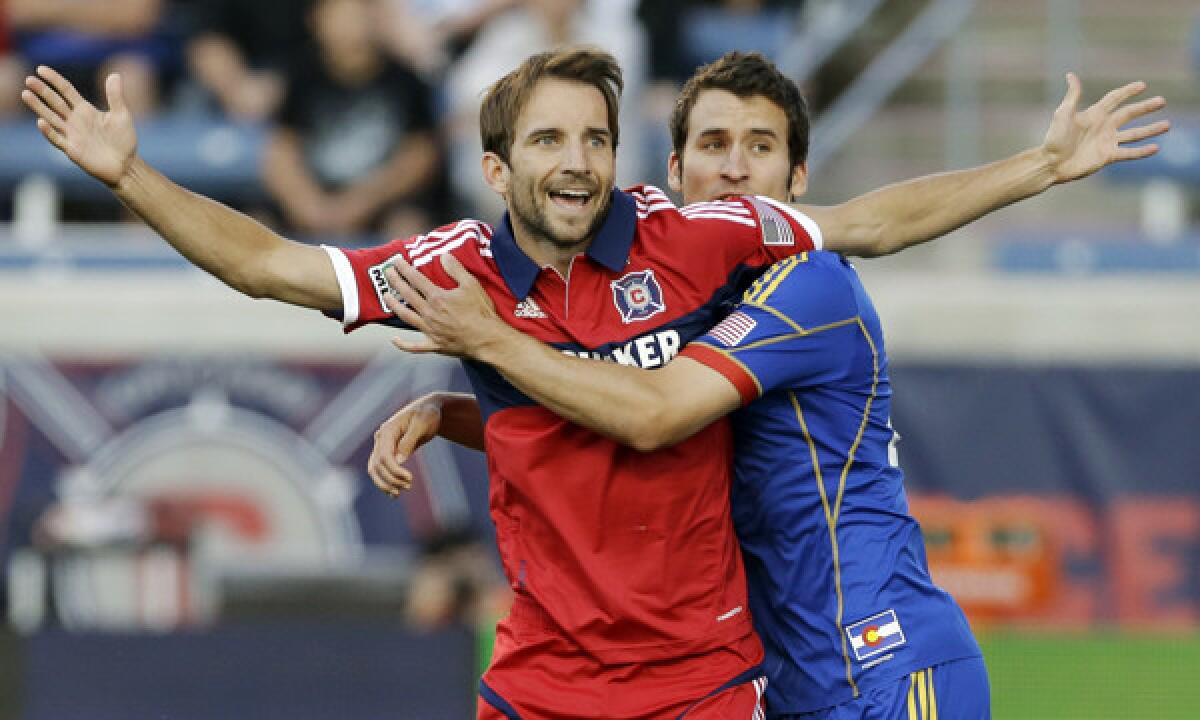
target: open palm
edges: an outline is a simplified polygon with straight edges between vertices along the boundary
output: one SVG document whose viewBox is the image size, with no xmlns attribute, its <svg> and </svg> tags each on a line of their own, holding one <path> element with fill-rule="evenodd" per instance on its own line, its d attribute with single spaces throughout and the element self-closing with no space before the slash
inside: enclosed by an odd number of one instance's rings
<svg viewBox="0 0 1200 720">
<path fill-rule="evenodd" d="M 1072 73 L 1067 76 L 1068 90 L 1048 129 L 1043 145 L 1053 158 L 1058 182 L 1066 182 L 1087 176 L 1112 163 L 1147 157 L 1157 152 L 1158 144 L 1130 147 L 1125 144 L 1143 140 L 1163 134 L 1171 127 L 1166 120 L 1125 128 L 1127 124 L 1163 108 L 1166 102 L 1160 96 L 1137 102 L 1129 102 L 1147 88 L 1143 82 L 1131 83 L 1111 91 L 1093 105 L 1082 111 L 1077 109 L 1081 94 L 1079 79 Z"/>
<path fill-rule="evenodd" d="M 131 115 L 123 100 L 120 76 L 115 74 L 108 76 L 105 87 L 109 111 L 102 112 L 82 97 L 72 84 L 51 68 L 42 66 L 37 69 L 37 74 L 26 78 L 22 100 L 37 116 L 37 126 L 46 139 L 85 171 L 111 187 L 117 184 L 131 164 L 136 151 L 136 133 Z"/>
</svg>

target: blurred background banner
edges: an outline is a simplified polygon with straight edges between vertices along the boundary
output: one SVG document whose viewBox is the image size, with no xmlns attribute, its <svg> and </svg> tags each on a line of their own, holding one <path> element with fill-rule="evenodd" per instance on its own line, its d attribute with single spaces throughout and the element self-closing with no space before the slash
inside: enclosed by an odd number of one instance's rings
<svg viewBox="0 0 1200 720">
<path fill-rule="evenodd" d="M 467 215 L 496 221 L 501 205 L 480 181 L 477 111 L 481 90 L 533 51 L 575 41 L 611 49 L 627 72 L 617 180 L 665 185 L 668 116 L 680 84 L 698 65 L 732 49 L 764 51 L 803 86 L 813 117 L 808 203 L 832 205 L 895 180 L 991 161 L 1039 144 L 1072 70 L 1084 81 L 1084 104 L 1133 79 L 1168 98 L 1172 130 L 1153 159 L 1120 165 L 994 214 L 941 240 L 891 258 L 857 262 L 888 336 L 900 457 L 935 576 L 966 606 L 990 665 L 996 718 L 1195 718 L 1200 693 L 1200 442 L 1200 231 L 1195 223 L 1200 170 L 1200 17 L 1194 4 L 1175 0 L 96 0 L 3 0 L 0 4 L 0 612 L 0 718 L 333 717 L 465 718 L 472 712 L 474 680 L 508 596 L 492 548 L 484 458 L 438 440 L 412 460 L 416 489 L 395 501 L 373 488 L 364 470 L 374 428 L 405 402 L 430 390 L 467 388 L 455 362 L 395 354 L 382 327 L 343 335 L 338 323 L 316 313 L 243 298 L 189 266 L 41 139 L 18 99 L 23 76 L 38 63 L 54 64 L 93 99 L 103 73 L 120 71 L 148 161 L 188 187 L 221 200 L 304 242 L 368 245 Z"/>
</svg>

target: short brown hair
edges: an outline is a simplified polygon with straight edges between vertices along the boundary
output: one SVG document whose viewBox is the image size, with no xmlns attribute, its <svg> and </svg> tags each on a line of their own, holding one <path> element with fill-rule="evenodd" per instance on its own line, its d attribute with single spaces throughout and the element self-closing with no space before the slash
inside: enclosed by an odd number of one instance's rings
<svg viewBox="0 0 1200 720">
<path fill-rule="evenodd" d="M 607 107 L 607 117 L 614 152 L 618 141 L 618 108 L 623 87 L 622 70 L 612 54 L 598 48 L 584 46 L 556 50 L 532 55 L 517 68 L 492 85 L 487 92 L 480 109 L 480 129 L 483 151 L 494 153 L 507 163 L 514 140 L 514 129 L 518 118 L 538 82 L 544 78 L 550 77 L 583 83 L 597 88 L 603 96 Z"/>
<path fill-rule="evenodd" d="M 669 123 L 673 148 L 681 164 L 689 129 L 690 115 L 701 92 L 710 89 L 725 90 L 740 98 L 763 96 L 781 108 L 788 119 L 787 142 L 790 169 L 794 169 L 806 161 L 809 142 L 809 119 L 807 105 L 796 84 L 760 53 L 732 51 L 713 62 L 699 68 L 685 84 L 675 104 Z"/>
</svg>

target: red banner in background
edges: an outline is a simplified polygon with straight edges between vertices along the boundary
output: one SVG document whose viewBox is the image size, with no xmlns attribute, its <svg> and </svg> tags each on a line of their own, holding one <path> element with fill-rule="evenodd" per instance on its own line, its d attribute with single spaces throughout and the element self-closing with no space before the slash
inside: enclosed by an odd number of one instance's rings
<svg viewBox="0 0 1200 720">
<path fill-rule="evenodd" d="M 1099 508 L 1073 497 L 998 496 L 967 502 L 932 495 L 913 495 L 910 506 L 924 528 L 931 571 L 936 581 L 956 597 L 975 624 L 1010 623 L 1057 628 L 1079 628 L 1116 623 L 1130 627 L 1165 629 L 1194 627 L 1199 619 L 1194 591 L 1200 547 L 1200 501 L 1193 497 L 1120 497 Z"/>
</svg>

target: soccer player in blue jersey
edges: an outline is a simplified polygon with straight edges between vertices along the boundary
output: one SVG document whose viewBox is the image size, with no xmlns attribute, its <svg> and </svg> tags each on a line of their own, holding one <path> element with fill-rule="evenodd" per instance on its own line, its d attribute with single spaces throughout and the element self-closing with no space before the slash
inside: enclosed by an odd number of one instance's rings
<svg viewBox="0 0 1200 720">
<path fill-rule="evenodd" d="M 392 308 L 431 337 L 430 344 L 399 343 L 406 349 L 462 353 L 494 365 L 523 391 L 565 417 L 644 451 L 668 446 L 734 409 L 737 444 L 734 516 L 745 557 L 754 621 L 767 649 L 768 707 L 772 718 L 988 718 L 988 675 L 960 608 L 929 578 L 919 526 L 908 512 L 890 426 L 887 362 L 877 315 L 854 270 L 839 255 L 810 253 L 777 263 L 748 290 L 736 311 L 657 373 L 570 358 L 513 330 L 494 316 L 469 276 L 453 269 L 461 288 L 447 293 L 406 272 L 415 288 L 400 288 L 414 309 Z M 785 112 L 796 89 L 760 58 L 734 56 L 701 71 L 685 90 L 672 128 L 676 149 L 671 161 L 672 182 L 689 201 L 747 193 L 785 198 L 803 191 L 803 159 L 808 133 L 795 133 L 798 114 Z M 470 426 L 469 401 L 459 397 L 415 402 L 382 430 L 371 464 L 377 483 L 397 488 L 406 480 L 393 455 L 399 446 L 406 455 L 438 425 L 444 412 L 447 426 Z M 1063 111 L 1073 114 L 1079 87 L 1073 77 Z"/>
</svg>

